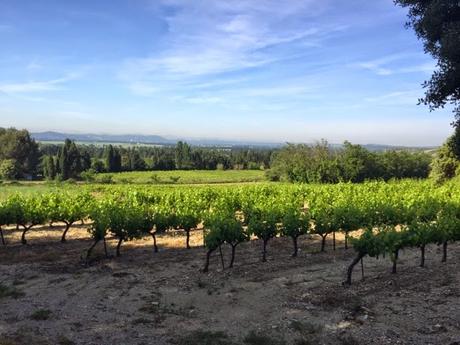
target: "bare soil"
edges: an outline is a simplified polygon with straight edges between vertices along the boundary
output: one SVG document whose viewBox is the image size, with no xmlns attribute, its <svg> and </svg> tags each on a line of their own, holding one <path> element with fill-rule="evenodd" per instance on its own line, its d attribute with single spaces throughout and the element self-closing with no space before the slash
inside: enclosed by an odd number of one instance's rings
<svg viewBox="0 0 460 345">
<path fill-rule="evenodd" d="M 90 267 L 84 267 L 80 258 L 92 243 L 83 225 L 71 228 L 66 244 L 59 243 L 62 227 L 35 229 L 28 234 L 28 245 L 19 245 L 20 233 L 11 229 L 5 231 L 8 246 L 0 246 L 0 345 L 83 344 L 174 344 L 183 345 L 206 344 L 228 345 L 247 344 L 251 345 L 362 344 L 460 344 L 460 244 L 449 246 L 448 263 L 441 263 L 441 249 L 435 246 L 427 248 L 426 268 L 419 268 L 419 250 L 413 249 L 402 252 L 397 274 L 391 274 L 391 263 L 388 258 L 364 259 L 365 277 L 363 281 L 360 266 L 356 267 L 351 288 L 342 286 L 346 269 L 355 254 L 352 249 L 345 250 L 339 240 L 335 252 L 329 240 L 326 253 L 319 253 L 319 238 L 301 237 L 299 257 L 291 258 L 292 247 L 290 239 L 278 238 L 269 241 L 268 263 L 261 263 L 261 244 L 258 240 L 242 244 L 237 249 L 235 267 L 222 269 L 219 253 L 213 254 L 209 274 L 200 273 L 205 257 L 201 230 L 194 231 L 191 239 L 192 249 L 184 249 L 186 239 L 180 232 L 158 237 L 160 252 L 154 254 L 151 239 L 138 240 L 122 245 L 122 257 L 105 259 L 102 244 L 96 247 L 94 260 Z M 225 264 L 229 263 L 229 248 L 223 248 Z M 108 240 L 110 252 L 114 254 L 115 240 Z"/>
</svg>

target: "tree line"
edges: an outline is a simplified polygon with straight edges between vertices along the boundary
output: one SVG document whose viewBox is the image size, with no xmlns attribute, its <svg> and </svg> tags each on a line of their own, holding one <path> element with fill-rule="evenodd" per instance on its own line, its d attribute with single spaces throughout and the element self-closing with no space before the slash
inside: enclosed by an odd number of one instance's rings
<svg viewBox="0 0 460 345">
<path fill-rule="evenodd" d="M 350 182 L 360 182 L 377 179 L 383 180 L 409 178 L 428 178 L 430 171 L 430 166 L 432 159 L 432 154 L 421 151 L 412 152 L 405 150 L 392 150 L 380 152 L 372 152 L 359 145 L 354 145 L 346 141 L 341 149 L 333 149 L 325 140 L 314 145 L 296 144 L 288 144 L 274 154 L 268 177 L 272 180 L 281 180 L 293 182 L 312 183 L 335 183 L 343 181 Z"/>
<path fill-rule="evenodd" d="M 185 142 L 180 141 L 174 146 L 150 147 L 152 146 L 128 147 L 109 145 L 100 146 L 94 145 L 80 145 L 68 139 L 62 144 L 37 143 L 27 130 L 18 130 L 14 128 L 0 128 L 0 178 L 9 180 L 22 179 L 30 179 L 38 177 L 61 180 L 78 179 L 84 171 L 93 173 L 108 172 L 161 170 L 205 170 L 228 169 L 264 169 L 269 167 L 273 149 L 269 148 L 235 147 L 228 148 L 212 147 L 193 147 Z"/>
<path fill-rule="evenodd" d="M 453 135 L 438 149 L 431 152 L 399 150 L 391 150 L 380 152 L 370 151 L 363 147 L 346 142 L 339 148 L 334 148 L 324 140 L 314 145 L 296 144 L 288 144 L 279 149 L 238 147 L 230 148 L 213 148 L 193 147 L 185 142 L 179 141 L 175 146 L 155 147 L 126 147 L 110 145 L 101 146 L 91 145 L 79 145 L 68 139 L 62 144 L 40 144 L 33 139 L 27 130 L 8 129 L 0 128 L 0 178 L 9 180 L 40 177 L 59 180 L 78 179 L 90 174 L 105 172 L 171 170 L 261 169 L 265 169 L 270 180 L 310 183 L 336 183 L 342 181 L 358 182 L 377 179 L 383 180 L 407 178 L 425 178 L 431 176 L 438 182 L 442 182 L 458 175 L 460 171 L 460 129 L 456 129 Z"/>
</svg>

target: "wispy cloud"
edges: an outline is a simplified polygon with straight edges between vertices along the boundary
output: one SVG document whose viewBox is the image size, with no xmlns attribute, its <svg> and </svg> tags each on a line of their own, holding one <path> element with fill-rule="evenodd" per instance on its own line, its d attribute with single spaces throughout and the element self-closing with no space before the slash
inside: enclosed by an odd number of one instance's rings
<svg viewBox="0 0 460 345">
<path fill-rule="evenodd" d="M 417 101 L 422 95 L 422 91 L 419 89 L 413 89 L 411 90 L 396 91 L 387 93 L 378 96 L 372 97 L 368 97 L 364 99 L 367 103 L 368 102 L 372 103 L 376 105 L 395 106 L 410 105 L 416 105 Z"/>
<path fill-rule="evenodd" d="M 331 35 L 344 30 L 345 26 L 338 23 L 331 25 L 318 24 L 313 19 L 329 6 L 329 1 L 297 0 L 289 0 L 281 6 L 278 1 L 266 0 L 231 1 L 231 4 L 221 1 L 184 1 L 164 0 L 152 2 L 157 11 L 169 11 L 164 20 L 168 29 L 164 38 L 168 43 L 150 56 L 127 59 L 119 73 L 120 77 L 134 93 L 146 95 L 159 88 L 163 88 L 169 84 L 188 83 L 193 79 L 197 84 L 213 82 L 210 78 L 219 77 L 219 82 L 225 82 L 226 78 L 223 74 L 261 67 L 292 58 L 295 50 L 308 45 L 316 45 Z M 200 82 L 201 77 L 209 78 Z M 201 18 L 198 22 L 197 15 Z"/>
<path fill-rule="evenodd" d="M 385 76 L 396 74 L 407 73 L 431 72 L 435 69 L 436 65 L 433 61 L 426 62 L 414 61 L 414 57 L 420 59 L 420 55 L 401 53 L 399 54 L 394 54 L 367 61 L 358 62 L 350 65 L 350 67 L 365 69 L 370 71 L 378 75 Z"/>
<path fill-rule="evenodd" d="M 48 91 L 52 91 L 62 89 L 62 85 L 81 76 L 81 73 L 77 72 L 73 73 L 70 73 L 60 78 L 44 81 L 30 81 L 19 83 L 0 83 L 0 91 L 1 91 L 7 94 L 34 93 Z"/>
</svg>

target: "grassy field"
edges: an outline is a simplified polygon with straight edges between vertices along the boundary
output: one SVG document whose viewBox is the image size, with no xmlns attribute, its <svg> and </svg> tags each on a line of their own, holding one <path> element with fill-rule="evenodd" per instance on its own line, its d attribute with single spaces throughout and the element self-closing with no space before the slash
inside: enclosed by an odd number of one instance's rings
<svg viewBox="0 0 460 345">
<path fill-rule="evenodd" d="M 100 180 L 109 175 L 112 176 L 113 182 L 118 183 L 154 184 L 202 184 L 225 183 L 261 182 L 266 180 L 264 171 L 260 170 L 178 170 L 176 171 L 154 171 L 132 172 L 125 172 L 113 174 L 99 174 L 96 180 Z"/>
<path fill-rule="evenodd" d="M 37 194 L 41 194 L 54 191 L 74 191 L 87 190 L 96 191 L 112 185 L 100 182 L 110 176 L 113 184 L 120 186 L 133 184 L 139 187 L 145 186 L 147 189 L 157 184 L 159 188 L 174 188 L 174 186 L 193 185 L 204 185 L 209 184 L 216 185 L 221 184 L 258 183 L 266 181 L 264 172 L 259 170 L 238 170 L 216 171 L 163 171 L 127 172 L 111 174 L 98 174 L 94 183 L 80 182 L 64 182 L 58 183 L 54 182 L 38 181 L 29 182 L 24 181 L 0 184 L 0 199 L 4 199 L 10 195 L 17 193 L 25 195 Z"/>
<path fill-rule="evenodd" d="M 79 185 L 66 183 L 57 183 L 35 182 L 17 182 L 13 183 L 6 183 L 0 184 L 0 200 L 4 199 L 10 195 L 15 194 L 29 195 L 36 194 L 41 194 L 49 192 L 58 191 L 68 191 L 77 190 L 84 187 L 83 185 Z"/>
</svg>

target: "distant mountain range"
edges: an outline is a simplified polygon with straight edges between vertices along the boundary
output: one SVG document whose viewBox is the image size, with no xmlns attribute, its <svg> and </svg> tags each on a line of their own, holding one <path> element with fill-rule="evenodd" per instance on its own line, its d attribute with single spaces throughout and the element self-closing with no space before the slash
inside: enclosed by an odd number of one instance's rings
<svg viewBox="0 0 460 345">
<path fill-rule="evenodd" d="M 228 140 L 210 139 L 177 138 L 171 139 L 156 135 L 149 135 L 127 134 L 123 135 L 111 134 L 85 134 L 65 133 L 51 131 L 43 132 L 30 133 L 35 140 L 42 142 L 62 142 L 67 138 L 82 143 L 114 143 L 139 145 L 174 145 L 180 140 L 185 141 L 191 145 L 198 146 L 205 146 L 210 147 L 217 146 L 221 147 L 248 146 L 277 147 L 282 145 L 282 143 L 273 143 L 255 142 Z"/>
<path fill-rule="evenodd" d="M 205 139 L 179 138 L 170 139 L 157 135 L 149 135 L 127 134 L 120 135 L 116 134 L 86 134 L 64 133 L 51 131 L 31 133 L 32 137 L 39 142 L 63 142 L 66 138 L 85 144 L 111 144 L 154 145 L 162 145 L 160 146 L 174 145 L 180 140 L 185 141 L 191 145 L 197 146 L 214 147 L 270 147 L 275 148 L 284 145 L 284 143 L 268 142 L 255 142 L 231 140 Z M 362 146 L 371 151 L 398 150 L 404 149 L 415 150 L 429 150 L 437 148 L 435 147 L 416 147 L 398 146 L 374 144 L 366 144 Z M 340 144 L 331 144 L 332 147 L 339 148 L 343 145 Z"/>
<path fill-rule="evenodd" d="M 175 144 L 177 140 L 169 140 L 163 137 L 155 135 L 122 135 L 100 134 L 76 134 L 55 132 L 51 131 L 43 132 L 31 133 L 34 138 L 38 141 L 63 141 L 68 138 L 75 141 L 87 142 L 116 143 L 129 143 L 162 144 Z"/>
</svg>

